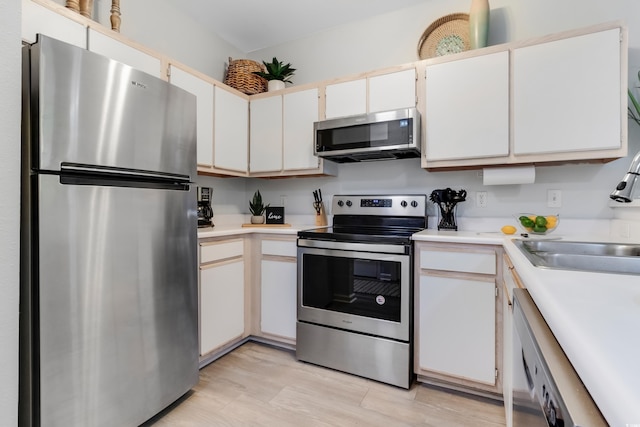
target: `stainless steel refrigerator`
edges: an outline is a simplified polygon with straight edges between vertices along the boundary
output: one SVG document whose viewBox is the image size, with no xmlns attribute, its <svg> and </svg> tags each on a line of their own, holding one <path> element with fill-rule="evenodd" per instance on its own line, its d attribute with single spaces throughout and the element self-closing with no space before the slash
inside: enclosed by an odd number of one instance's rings
<svg viewBox="0 0 640 427">
<path fill-rule="evenodd" d="M 20 425 L 65 426 L 135 426 L 143 423 L 191 389 L 198 381 L 197 289 L 197 221 L 196 186 L 192 182 L 196 174 L 196 97 L 155 77 L 99 55 L 41 35 L 35 44 L 24 47 L 22 225 L 20 387 Z"/>
</svg>

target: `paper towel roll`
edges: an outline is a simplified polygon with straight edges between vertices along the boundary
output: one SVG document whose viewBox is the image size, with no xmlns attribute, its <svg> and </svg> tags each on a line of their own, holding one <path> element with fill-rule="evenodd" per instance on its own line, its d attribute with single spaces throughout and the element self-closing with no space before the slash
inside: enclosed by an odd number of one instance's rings
<svg viewBox="0 0 640 427">
<path fill-rule="evenodd" d="M 508 167 L 486 168 L 483 169 L 483 185 L 499 185 L 522 184 L 529 184 L 535 182 L 535 166 L 519 166 L 517 167 Z"/>
</svg>

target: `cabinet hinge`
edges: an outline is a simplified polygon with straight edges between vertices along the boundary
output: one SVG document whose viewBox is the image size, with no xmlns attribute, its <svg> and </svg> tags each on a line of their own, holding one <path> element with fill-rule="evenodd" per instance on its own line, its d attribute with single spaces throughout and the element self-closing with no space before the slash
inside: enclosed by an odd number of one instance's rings
<svg viewBox="0 0 640 427">
<path fill-rule="evenodd" d="M 166 69 L 166 76 L 169 77 L 171 76 L 171 68 L 169 64 Z"/>
<path fill-rule="evenodd" d="M 495 378 L 497 379 L 499 375 L 499 372 L 497 368 L 495 370 Z"/>
<path fill-rule="evenodd" d="M 496 285 L 495 290 L 495 295 L 497 299 L 498 296 L 498 288 Z"/>
</svg>

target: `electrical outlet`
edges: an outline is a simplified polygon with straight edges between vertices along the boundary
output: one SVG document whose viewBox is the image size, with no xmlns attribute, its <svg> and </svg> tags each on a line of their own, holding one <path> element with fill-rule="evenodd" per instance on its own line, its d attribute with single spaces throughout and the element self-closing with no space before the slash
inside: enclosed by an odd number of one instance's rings
<svg viewBox="0 0 640 427">
<path fill-rule="evenodd" d="M 488 195 L 486 191 L 478 191 L 476 194 L 476 207 L 483 208 L 487 207 L 487 201 Z"/>
<path fill-rule="evenodd" d="M 286 206 L 287 196 L 285 195 L 281 195 L 280 198 L 280 206 L 284 207 Z"/>
<path fill-rule="evenodd" d="M 557 208 L 561 207 L 562 203 L 561 202 L 561 190 L 548 190 L 547 195 L 547 206 L 550 207 Z"/>
</svg>

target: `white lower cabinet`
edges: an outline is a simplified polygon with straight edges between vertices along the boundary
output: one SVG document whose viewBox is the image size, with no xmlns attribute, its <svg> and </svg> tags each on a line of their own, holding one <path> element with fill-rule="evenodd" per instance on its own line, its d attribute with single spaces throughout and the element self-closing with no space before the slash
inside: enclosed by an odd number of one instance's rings
<svg viewBox="0 0 640 427">
<path fill-rule="evenodd" d="M 261 250 L 260 273 L 260 332 L 263 336 L 290 344 L 295 343 L 296 335 L 297 301 L 297 270 L 296 245 L 295 238 L 278 239 L 266 238 L 260 242 Z"/>
<path fill-rule="evenodd" d="M 498 334 L 499 319 L 502 312 L 501 291 L 497 285 L 501 280 L 501 247 L 480 245 L 420 243 L 416 244 L 419 266 L 416 272 L 415 318 L 415 356 L 414 367 L 420 381 L 478 392 L 501 393 L 501 380 L 498 375 L 501 368 L 502 354 L 502 333 Z M 454 265 L 460 266 L 456 272 Z M 434 262 L 435 257 L 440 262 Z"/>
<path fill-rule="evenodd" d="M 288 261 L 262 259 L 261 264 L 262 283 L 261 290 L 261 332 L 293 340 L 296 338 L 296 260 Z"/>
<path fill-rule="evenodd" d="M 465 379 L 493 385 L 495 381 L 495 282 L 424 275 L 420 280 L 420 334 L 419 365 L 420 369 L 446 374 Z"/>
<path fill-rule="evenodd" d="M 244 337 L 245 333 L 245 263 L 242 256 L 243 240 L 200 243 L 200 276 L 199 293 L 200 355 L 203 356 Z"/>
</svg>

